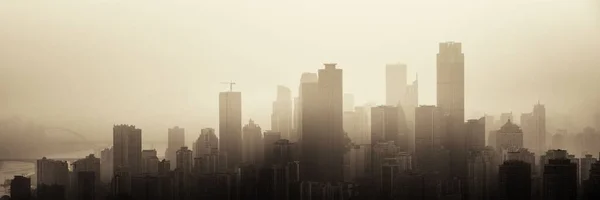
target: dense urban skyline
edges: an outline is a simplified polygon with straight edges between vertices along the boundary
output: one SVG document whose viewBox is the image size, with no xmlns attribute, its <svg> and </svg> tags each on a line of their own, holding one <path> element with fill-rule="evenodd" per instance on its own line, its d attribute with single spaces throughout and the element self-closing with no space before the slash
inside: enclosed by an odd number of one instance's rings
<svg viewBox="0 0 600 200">
<path fill-rule="evenodd" d="M 551 108 L 548 113 L 575 115 L 580 100 L 591 98 L 594 94 L 568 89 L 583 86 L 582 91 L 596 91 L 593 75 L 599 73 L 598 60 L 594 53 L 600 48 L 597 1 L 580 1 L 574 2 L 529 0 L 493 2 L 461 1 L 451 4 L 444 1 L 385 1 L 374 3 L 321 2 L 309 1 L 287 5 L 274 1 L 264 1 L 254 4 L 238 4 L 219 2 L 91 4 L 84 3 L 71 5 L 2 3 L 2 24 L 6 25 L 1 42 L 5 47 L 0 55 L 2 99 L 2 116 L 18 115 L 37 121 L 64 126 L 75 120 L 82 126 L 74 128 L 93 137 L 110 130 L 110 125 L 126 122 L 146 128 L 149 138 L 159 139 L 164 127 L 181 126 L 187 129 L 186 136 L 193 137 L 204 127 L 214 127 L 219 121 L 212 116 L 217 113 L 218 100 L 204 97 L 229 89 L 219 82 L 232 80 L 239 83 L 233 88 L 251 95 L 244 99 L 244 122 L 251 118 L 264 127 L 270 127 L 271 113 L 261 111 L 270 109 L 275 98 L 274 85 L 285 85 L 297 96 L 297 74 L 310 71 L 323 62 L 335 62 L 345 69 L 344 93 L 354 93 L 357 106 L 368 102 L 385 103 L 384 81 L 380 79 L 387 63 L 406 63 L 410 82 L 418 72 L 421 85 L 420 104 L 435 104 L 435 59 L 431 52 L 435 52 L 439 41 L 460 41 L 471 58 L 466 65 L 466 117 L 473 118 L 486 113 L 493 114 L 512 111 L 516 113 L 529 112 L 531 103 L 540 100 Z M 501 77 L 511 77 L 514 81 L 507 82 Z M 110 14 L 112 9 L 119 10 L 118 14 Z M 108 97 L 119 95 L 119 101 Z M 491 103 L 500 99 L 504 104 Z M 53 29 L 46 30 L 47 25 L 53 25 Z M 135 27 L 124 25 L 135 22 Z M 138 98 L 146 99 L 142 105 Z M 371 10 L 372 14 L 360 11 Z"/>
<path fill-rule="evenodd" d="M 14 51 L 0 51 L 0 70 L 0 95 L 7 96 L 0 103 L 0 180 L 4 179 L 0 200 L 183 200 L 201 199 L 346 200 L 391 200 L 412 199 L 435 200 L 588 200 L 600 198 L 600 87 L 598 80 L 600 61 L 594 52 L 600 52 L 600 4 L 590 1 L 569 4 L 558 1 L 528 0 L 524 2 L 488 3 L 465 0 L 454 4 L 438 2 L 431 4 L 387 1 L 369 4 L 349 3 L 211 3 L 117 4 L 110 9 L 105 2 L 92 7 L 84 3 L 55 8 L 60 12 L 41 11 L 47 26 L 55 28 L 38 34 L 40 20 L 34 17 L 19 18 L 23 23 L 9 22 L 1 42 Z M 0 15 L 19 17 L 32 11 L 15 4 L 6 4 L 14 9 Z M 405 12 L 390 12 L 394 8 L 413 9 Z M 178 10 L 177 14 L 165 15 L 171 9 Z M 191 12 L 196 5 L 203 8 Z"/>
</svg>

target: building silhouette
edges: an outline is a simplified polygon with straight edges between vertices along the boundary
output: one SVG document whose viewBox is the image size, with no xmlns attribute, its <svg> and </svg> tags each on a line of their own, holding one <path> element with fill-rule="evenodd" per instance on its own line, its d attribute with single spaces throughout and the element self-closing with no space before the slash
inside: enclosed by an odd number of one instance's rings
<svg viewBox="0 0 600 200">
<path fill-rule="evenodd" d="M 543 178 L 542 198 L 546 200 L 573 200 L 577 199 L 578 186 L 578 182 L 577 174 L 578 172 L 576 163 L 571 163 L 573 162 L 562 154 L 555 158 L 548 159 L 548 163 L 544 165 Z"/>
<path fill-rule="evenodd" d="M 157 174 L 158 172 L 158 166 L 159 160 L 157 156 L 157 151 L 153 149 L 151 150 L 143 150 L 142 153 L 142 173 Z"/>
<path fill-rule="evenodd" d="M 522 148 L 523 148 L 523 132 L 519 126 L 513 123 L 509 119 L 496 133 L 496 147 L 499 152 L 516 150 Z"/>
<path fill-rule="evenodd" d="M 319 149 L 320 155 L 319 169 L 323 172 L 322 176 L 325 180 L 337 182 L 343 180 L 343 160 L 344 148 L 343 144 L 344 139 L 343 124 L 343 76 L 342 69 L 337 68 L 335 63 L 326 63 L 324 69 L 319 69 L 318 74 L 318 89 L 321 107 L 320 113 L 321 117 L 320 128 L 320 132 L 322 135 L 322 144 Z"/>
<path fill-rule="evenodd" d="M 421 106 L 416 109 L 415 116 L 415 147 L 416 165 L 418 169 L 429 171 L 434 169 L 435 165 L 434 166 L 435 161 L 440 161 L 435 156 L 438 151 L 444 148 L 445 142 L 445 122 L 443 116 L 443 114 L 439 108 L 435 106 Z"/>
<path fill-rule="evenodd" d="M 113 175 L 113 151 L 112 147 L 110 148 L 106 148 L 101 151 L 100 163 L 101 165 L 101 175 L 100 179 L 102 183 L 110 183 L 112 179 Z"/>
<path fill-rule="evenodd" d="M 279 132 L 282 134 L 282 138 L 287 139 L 291 139 L 292 129 L 292 98 L 291 89 L 281 85 L 277 87 L 277 98 L 275 102 L 273 102 L 273 112 L 271 116 L 271 130 Z"/>
<path fill-rule="evenodd" d="M 115 125 L 113 128 L 113 173 L 121 172 L 126 171 L 130 174 L 138 174 L 141 172 L 142 134 L 141 129 L 137 129 L 134 125 Z"/>
<path fill-rule="evenodd" d="M 165 159 L 172 161 L 176 161 L 176 153 L 181 147 L 185 146 L 185 129 L 177 126 L 168 129 L 168 145 L 165 154 Z"/>
<path fill-rule="evenodd" d="M 80 171 L 75 173 L 77 174 L 75 181 L 76 180 L 77 180 L 75 196 L 77 200 L 95 200 L 96 198 L 96 189 L 97 185 L 96 174 L 94 171 Z"/>
<path fill-rule="evenodd" d="M 498 199 L 501 200 L 531 200 L 532 182 L 532 173 L 532 165 L 528 163 L 518 160 L 506 160 L 499 168 L 499 177 L 498 181 L 499 181 Z"/>
<path fill-rule="evenodd" d="M 322 117 L 320 99 L 318 79 L 316 74 L 303 74 L 301 81 L 300 92 L 300 101 L 301 103 L 299 113 L 299 122 L 298 131 L 300 131 L 299 141 L 301 145 L 301 170 L 303 180 L 311 180 L 313 181 L 322 179 L 321 173 L 319 165 L 320 149 L 323 141 L 320 127 L 322 122 L 320 119 Z"/>
<path fill-rule="evenodd" d="M 482 118 L 478 119 L 469 119 L 465 125 L 466 143 L 466 148 L 469 150 L 481 150 L 485 148 L 485 126 L 486 126 L 485 122 L 485 118 Z"/>
<path fill-rule="evenodd" d="M 205 156 L 203 155 L 210 154 L 213 148 L 218 148 L 219 142 L 219 140 L 215 134 L 215 133 L 214 129 L 210 128 L 202 128 L 201 133 L 197 139 L 193 144 L 194 158 L 201 158 Z"/>
<path fill-rule="evenodd" d="M 11 200 L 31 200 L 31 179 L 23 176 L 14 176 L 14 177 L 11 182 L 10 187 L 11 188 L 10 193 Z"/>
<path fill-rule="evenodd" d="M 193 152 L 186 147 L 184 146 L 185 147 L 180 147 L 180 148 L 176 153 L 176 169 L 178 169 L 182 171 L 186 176 L 191 174 L 191 172 L 193 164 Z"/>
<path fill-rule="evenodd" d="M 61 161 L 49 159 L 44 157 L 36 162 L 36 169 L 37 185 L 58 185 L 63 186 L 63 189 L 67 189 L 70 185 L 69 174 L 69 169 L 67 161 Z"/>
<path fill-rule="evenodd" d="M 398 146 L 405 141 L 400 141 L 399 125 L 398 124 L 399 120 L 398 108 L 395 106 L 379 106 L 371 108 L 371 144 L 375 144 L 379 142 L 394 141 Z"/>
<path fill-rule="evenodd" d="M 263 161 L 263 154 L 264 149 L 262 131 L 261 127 L 252 120 L 250 119 L 247 125 L 243 126 L 243 139 L 242 143 L 243 149 L 243 159 L 244 163 L 249 164 L 253 164 L 257 166 L 261 165 Z"/>
<path fill-rule="evenodd" d="M 262 151 L 264 155 L 263 157 L 264 159 L 264 166 L 269 167 L 275 164 L 276 164 L 276 160 L 275 149 L 277 141 L 281 140 L 281 133 L 273 131 L 266 131 L 264 134 L 263 146 L 263 150 Z"/>
<path fill-rule="evenodd" d="M 221 164 L 228 169 L 231 168 L 239 164 L 242 160 L 242 135 L 241 133 L 242 129 L 241 112 L 242 108 L 241 101 L 241 93 L 231 91 L 227 92 L 221 92 L 219 96 L 219 149 L 220 155 L 222 155 L 226 162 Z"/>
<path fill-rule="evenodd" d="M 318 81 L 318 75 L 315 73 L 303 73 L 301 76 L 299 88 L 299 92 L 298 97 L 295 99 L 294 104 L 294 122 L 293 124 L 295 136 L 294 134 L 290 141 L 295 142 L 300 140 L 302 132 L 303 124 L 302 126 L 303 112 L 302 114 L 303 109 L 302 104 L 303 106 L 303 99 L 307 97 L 303 97 L 303 84 L 308 83 L 317 83 Z"/>
<path fill-rule="evenodd" d="M 439 52 L 437 55 L 437 105 L 446 117 L 447 135 L 451 159 L 451 164 L 450 164 L 452 176 L 461 178 L 466 176 L 466 162 L 467 156 L 464 133 L 461 129 L 464 123 L 465 94 L 464 91 L 465 86 L 464 67 L 464 55 L 462 51 L 461 43 L 449 42 L 439 44 Z"/>
</svg>

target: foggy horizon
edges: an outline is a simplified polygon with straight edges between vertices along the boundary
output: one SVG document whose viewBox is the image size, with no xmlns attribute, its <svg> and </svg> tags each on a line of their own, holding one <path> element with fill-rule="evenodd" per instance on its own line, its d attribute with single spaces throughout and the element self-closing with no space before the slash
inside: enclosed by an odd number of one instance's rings
<svg viewBox="0 0 600 200">
<path fill-rule="evenodd" d="M 16 116 L 45 125 L 55 125 L 76 130 L 90 138 L 110 138 L 112 124 L 133 124 L 143 130 L 145 139 L 155 140 L 164 139 L 168 128 L 178 126 L 186 128 L 186 138 L 196 138 L 202 128 L 215 128 L 218 136 L 218 93 L 229 89 L 220 82 L 234 81 L 234 91 L 242 92 L 242 124 L 251 118 L 265 130 L 270 129 L 271 105 L 275 98 L 277 84 L 291 88 L 293 98 L 298 95 L 300 75 L 305 72 L 316 73 L 323 63 L 336 62 L 344 75 L 344 93 L 354 94 L 357 107 L 366 103 L 385 104 L 385 64 L 402 62 L 408 66 L 409 84 L 419 75 L 419 105 L 435 105 L 435 57 L 438 52 L 438 43 L 450 41 L 460 42 L 465 56 L 465 118 L 469 119 L 512 111 L 516 119 L 539 101 L 547 107 L 549 117 L 565 115 L 572 119 L 573 133 L 591 125 L 590 116 L 598 108 L 600 63 L 600 4 L 596 1 L 580 1 L 572 2 L 536 0 L 512 1 L 496 2 L 462 1 L 450 3 L 443 1 L 384 1 L 361 3 L 357 1 L 295 2 L 264 1 L 248 3 L 222 1 L 178 2 L 108 2 L 30 3 L 2 2 L 0 8 L 0 24 L 4 24 L 0 39 L 0 118 Z M 550 135 L 556 130 L 548 129 Z"/>
</svg>

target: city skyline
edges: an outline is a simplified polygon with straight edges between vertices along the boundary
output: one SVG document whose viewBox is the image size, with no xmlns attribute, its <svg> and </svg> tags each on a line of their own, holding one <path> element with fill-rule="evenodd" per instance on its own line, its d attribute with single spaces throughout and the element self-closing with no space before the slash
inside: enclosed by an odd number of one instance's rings
<svg viewBox="0 0 600 200">
<path fill-rule="evenodd" d="M 244 122 L 251 118 L 265 127 L 270 127 L 270 113 L 260 112 L 270 108 L 275 97 L 273 85 L 283 85 L 291 89 L 293 96 L 298 95 L 297 74 L 310 71 L 323 62 L 335 62 L 345 69 L 344 93 L 354 93 L 356 105 L 367 103 L 384 104 L 384 81 L 377 81 L 385 71 L 385 64 L 400 62 L 407 64 L 409 83 L 419 73 L 421 105 L 435 105 L 435 52 L 440 41 L 460 41 L 471 58 L 466 65 L 466 118 L 474 118 L 485 113 L 492 114 L 512 111 L 516 113 L 529 112 L 531 104 L 539 100 L 550 108 L 547 113 L 574 115 L 579 104 L 590 104 L 578 100 L 597 96 L 584 91 L 594 91 L 593 74 L 599 73 L 598 58 L 593 54 L 600 49 L 600 30 L 597 26 L 597 1 L 562 2 L 533 0 L 485 3 L 461 0 L 455 5 L 437 1 L 419 3 L 397 2 L 342 4 L 332 2 L 321 6 L 314 1 L 287 6 L 271 1 L 260 2 L 258 6 L 200 2 L 185 4 L 126 4 L 114 5 L 123 11 L 121 15 L 105 15 L 113 6 L 79 4 L 72 7 L 45 4 L 21 6 L 4 2 L 2 18 L 7 26 L 2 42 L 6 47 L 1 54 L 0 87 L 3 91 L 2 116 L 18 115 L 43 123 L 63 126 L 77 120 L 81 127 L 73 127 L 93 137 L 107 130 L 107 126 L 124 122 L 143 127 L 148 131 L 148 138 L 158 138 L 164 128 L 177 125 L 188 128 L 186 137 L 191 138 L 205 127 L 215 127 L 219 120 L 214 118 L 218 101 L 205 96 L 223 91 L 229 87 L 218 83 L 231 80 L 239 83 L 233 89 L 253 95 L 244 99 Z M 364 18 L 356 16 L 363 8 L 382 12 Z M 246 42 L 238 46 L 228 43 L 218 44 L 229 39 Z M 121 24 L 142 21 L 136 29 Z M 260 14 L 269 8 L 277 8 L 272 15 Z M 47 20 L 31 18 L 33 11 Z M 45 30 L 45 23 L 54 25 L 55 30 Z M 398 10 L 424 10 L 424 12 L 394 12 Z M 218 22 L 232 23 L 232 27 L 221 27 Z M 48 5 L 56 9 L 29 9 Z M 154 30 L 161 27 L 167 32 L 160 35 Z M 21 19 L 25 23 L 11 23 L 10 19 Z M 305 42 L 293 42 L 295 38 L 306 38 Z M 496 100 L 504 101 L 500 106 L 490 103 Z M 71 22 L 79 24 L 90 24 L 82 27 L 72 26 Z M 34 44 L 39 33 L 47 33 Z M 322 35 L 310 30 L 326 30 Z M 514 81 L 506 82 L 503 77 L 511 77 Z M 584 85 L 581 91 L 569 90 Z M 254 48 L 262 45 L 267 47 L 258 51 Z M 149 9 L 142 13 L 136 6 Z M 291 22 L 284 24 L 275 17 Z M 54 49 L 52 44 L 65 44 Z M 178 15 L 171 15 L 168 11 L 177 11 Z M 436 17 L 439 13 L 444 13 L 444 18 Z M 120 31 L 104 32 L 115 28 Z M 279 76 L 266 76 L 268 72 Z M 513 15 L 503 15 L 509 10 Z M 479 28 L 473 31 L 471 24 Z M 509 30 L 524 30 L 515 33 Z M 59 57 L 71 58 L 62 61 Z M 295 5 L 304 9 L 293 9 Z M 520 96 L 517 100 L 509 96 Z M 214 12 L 223 9 L 225 13 Z"/>
</svg>

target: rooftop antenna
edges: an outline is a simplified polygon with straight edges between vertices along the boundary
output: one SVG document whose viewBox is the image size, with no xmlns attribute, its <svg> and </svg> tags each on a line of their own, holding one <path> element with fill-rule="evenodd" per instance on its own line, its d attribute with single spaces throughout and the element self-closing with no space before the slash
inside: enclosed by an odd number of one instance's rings
<svg viewBox="0 0 600 200">
<path fill-rule="evenodd" d="M 232 92 L 232 89 L 233 85 L 237 84 L 236 83 L 232 81 L 228 82 L 221 82 L 221 84 L 228 84 L 229 86 L 229 91 Z"/>
</svg>

